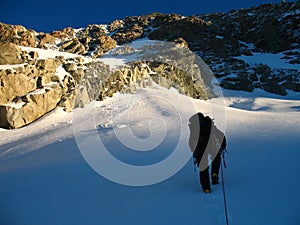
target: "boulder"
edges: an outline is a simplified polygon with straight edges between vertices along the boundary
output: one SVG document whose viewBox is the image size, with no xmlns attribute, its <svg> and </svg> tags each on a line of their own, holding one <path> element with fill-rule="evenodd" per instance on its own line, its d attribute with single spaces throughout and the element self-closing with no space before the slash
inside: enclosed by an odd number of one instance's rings
<svg viewBox="0 0 300 225">
<path fill-rule="evenodd" d="M 7 25 L 9 24 L 0 23 L 0 42 L 6 42 L 10 40 L 14 37 L 18 37 L 18 34 L 26 30 L 25 27 L 21 26 Z"/>
<path fill-rule="evenodd" d="M 21 97 L 21 98 L 17 99 L 12 103 L 0 106 L 0 127 L 8 129 L 13 129 L 22 127 L 36 120 L 47 113 L 56 108 L 57 105 L 60 101 L 62 97 L 63 93 L 62 89 L 60 85 L 56 84 L 46 88 L 38 90 Z"/>
<path fill-rule="evenodd" d="M 87 51 L 85 47 L 78 39 L 79 38 L 74 38 L 74 39 L 64 42 L 61 46 L 61 48 L 65 50 L 67 52 L 77 54 L 83 54 L 87 52 Z"/>
<path fill-rule="evenodd" d="M 124 24 L 124 21 L 120 20 L 114 20 L 113 22 L 109 24 L 109 28 L 110 32 L 112 32 L 118 29 L 123 28 Z"/>
<path fill-rule="evenodd" d="M 10 25 L 2 23 L 0 23 L 0 42 L 10 42 L 15 44 L 18 45 L 29 47 L 35 47 L 36 45 L 36 35 L 35 31 L 31 30 L 27 30 L 25 27 L 18 25 Z"/>
<path fill-rule="evenodd" d="M 66 63 L 63 65 L 64 69 L 68 72 L 75 71 L 77 68 L 77 64 L 74 62 L 69 62 L 67 63 Z"/>
<path fill-rule="evenodd" d="M 274 79 L 271 79 L 267 82 L 262 84 L 263 91 L 264 90 L 268 92 L 284 96 L 288 94 L 287 93 L 284 87 L 285 86 L 280 85 L 278 81 L 279 80 L 277 80 L 273 78 Z"/>
<path fill-rule="evenodd" d="M 31 78 L 28 76 L 22 73 L 12 73 L 12 71 L 8 70 L 4 73 L 1 73 L 0 78 L 0 104 L 6 104 L 12 100 L 17 96 L 25 95 L 26 94 L 36 89 L 36 79 Z"/>
<path fill-rule="evenodd" d="M 14 64 L 18 64 L 22 63 L 21 56 L 21 49 L 16 45 L 12 43 L 8 42 L 7 43 L 1 44 L 0 47 L 0 65 L 4 65 L 7 64 L 11 65 Z"/>
<path fill-rule="evenodd" d="M 20 34 L 20 38 L 18 42 L 16 43 L 19 45 L 27 47 L 36 47 L 36 38 L 35 31 L 31 30 L 27 30 L 25 31 Z"/>
<path fill-rule="evenodd" d="M 36 68 L 41 70 L 45 70 L 49 72 L 55 72 L 57 68 L 61 63 L 58 59 L 52 58 L 49 58 L 45 59 L 41 59 L 37 60 L 35 66 L 36 64 Z"/>
<path fill-rule="evenodd" d="M 98 41 L 96 45 L 97 46 L 93 52 L 92 51 L 92 56 L 94 59 L 99 57 L 103 55 L 106 52 L 116 47 L 116 41 L 109 36 L 103 35 L 98 38 Z"/>
<path fill-rule="evenodd" d="M 220 86 L 226 89 L 235 90 L 241 90 L 245 91 L 252 92 L 254 88 L 253 85 L 252 81 L 250 80 L 245 76 L 238 75 L 240 76 L 229 78 L 231 77 L 226 78 L 221 81 Z"/>
<path fill-rule="evenodd" d="M 60 101 L 58 106 L 63 108 L 65 112 L 71 112 L 75 106 L 75 91 L 72 92 L 67 94 L 62 97 L 61 101 Z"/>
<path fill-rule="evenodd" d="M 45 34 L 44 36 L 43 34 L 40 38 L 42 39 L 40 39 L 39 48 L 41 48 L 45 47 L 45 44 L 55 44 L 56 42 L 56 38 L 53 36 L 49 34 Z"/>
<path fill-rule="evenodd" d="M 144 31 L 142 27 L 137 24 L 133 24 L 128 27 L 125 27 L 121 29 L 111 37 L 116 40 L 119 44 L 122 44 L 127 43 L 142 37 L 142 35 Z"/>
<path fill-rule="evenodd" d="M 74 37 L 74 32 L 75 34 L 74 28 L 70 27 L 66 27 L 68 28 L 65 28 L 61 31 L 66 34 L 70 37 Z"/>
<path fill-rule="evenodd" d="M 173 41 L 176 45 L 178 47 L 182 48 L 183 47 L 188 48 L 188 43 L 182 38 L 180 37 L 178 38 Z"/>
<path fill-rule="evenodd" d="M 107 34 L 107 30 L 106 26 L 99 24 L 92 24 L 88 25 L 87 29 L 89 36 L 96 39 L 96 38 L 100 36 L 105 35 Z"/>
<path fill-rule="evenodd" d="M 73 38 L 74 36 L 74 28 L 68 27 L 60 31 L 52 31 L 50 35 L 56 38 L 60 39 Z"/>
<path fill-rule="evenodd" d="M 116 47 L 116 41 L 112 38 L 109 36 L 103 35 L 98 38 L 100 45 L 100 46 L 104 53 L 105 52 L 106 52 Z"/>
</svg>

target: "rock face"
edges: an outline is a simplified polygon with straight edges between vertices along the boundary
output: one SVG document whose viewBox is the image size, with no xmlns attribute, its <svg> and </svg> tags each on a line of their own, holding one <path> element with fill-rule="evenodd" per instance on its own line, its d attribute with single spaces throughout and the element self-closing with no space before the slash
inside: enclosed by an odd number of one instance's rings
<svg viewBox="0 0 300 225">
<path fill-rule="evenodd" d="M 237 57 L 244 56 L 251 56 L 256 53 L 282 53 L 286 62 L 292 64 L 300 64 L 300 26 L 300 6 L 299 2 L 285 2 L 278 4 L 266 4 L 246 9 L 234 10 L 227 13 L 217 13 L 194 16 L 183 16 L 175 14 L 167 14 L 153 13 L 148 15 L 127 17 L 123 20 L 115 20 L 107 26 L 94 24 L 89 25 L 85 28 L 75 30 L 69 27 L 59 31 L 54 31 L 50 34 L 37 33 L 22 26 L 14 26 L 0 23 L 0 43 L 9 42 L 19 45 L 55 49 L 72 53 L 91 56 L 95 58 L 101 57 L 104 53 L 114 48 L 116 44 L 120 45 L 145 37 L 156 40 L 174 41 L 179 45 L 187 47 L 204 59 L 218 79 L 222 87 L 231 89 L 251 91 L 257 87 L 284 96 L 288 90 L 299 91 L 300 80 L 294 77 L 299 71 L 286 68 L 272 68 L 267 78 L 259 85 L 260 80 L 255 79 L 261 75 L 255 72 L 259 62 L 254 65 L 250 65 Z M 278 81 L 277 86 L 273 84 Z"/>
<path fill-rule="evenodd" d="M 148 15 L 127 17 L 123 20 L 116 20 L 108 25 L 91 24 L 84 28 L 76 29 L 69 27 L 59 31 L 54 31 L 50 33 L 36 32 L 19 25 L 11 25 L 0 23 L 0 65 L 11 65 L 5 69 L 0 69 L 0 127 L 9 128 L 18 128 L 30 123 L 58 106 L 62 107 L 69 112 L 74 106 L 79 107 L 93 99 L 101 100 L 117 91 L 134 93 L 137 87 L 149 86 L 155 82 L 167 88 L 175 87 L 180 93 L 196 98 L 205 99 L 214 97 L 210 84 L 210 80 L 201 76 L 201 72 L 183 67 L 196 59 L 190 56 L 184 57 L 179 63 L 181 67 L 152 59 L 144 59 L 138 62 L 131 63 L 115 71 L 110 71 L 109 67 L 95 60 L 113 48 L 116 54 L 134 54 L 134 50 L 125 44 L 141 38 L 174 42 L 178 48 L 189 49 L 201 57 L 209 66 L 223 88 L 250 92 L 257 88 L 280 95 L 286 95 L 289 90 L 300 92 L 299 66 L 300 60 L 300 1 L 275 4 L 265 4 L 261 6 L 221 13 L 193 16 L 183 16 L 175 14 L 167 14 L 153 13 Z M 21 50 L 20 46 L 49 49 L 77 54 L 71 61 L 62 57 L 39 59 L 37 52 Z M 277 54 L 287 67 L 272 67 L 261 62 L 247 63 L 246 57 L 255 57 L 266 54 L 273 56 Z M 80 55 L 94 59 L 93 63 L 84 63 Z M 80 85 L 83 82 L 87 89 L 82 89 Z M 117 44 L 125 48 L 116 48 Z"/>
<path fill-rule="evenodd" d="M 62 97 L 63 93 L 62 87 L 56 84 L 56 85 L 49 86 L 26 95 L 21 97 L 10 104 L 0 106 L 0 127 L 11 129 L 14 128 L 18 128 L 28 124 L 34 121 L 47 113 L 55 108 Z"/>
<path fill-rule="evenodd" d="M 53 36 L 49 34 L 44 34 L 40 35 L 40 42 L 38 47 L 41 48 L 46 48 L 46 45 L 54 45 L 56 42 L 56 38 Z"/>
<path fill-rule="evenodd" d="M 54 109 L 58 106 L 63 107 L 66 111 L 70 111 L 74 107 L 75 91 L 75 87 L 77 84 L 74 77 L 66 72 L 64 76 L 58 74 L 57 70 L 70 63 L 63 58 L 59 58 L 38 59 L 38 54 L 34 52 L 22 52 L 22 63 L 26 62 L 26 64 L 15 65 L 13 68 L 0 70 L 0 128 L 12 129 L 21 127 L 34 121 Z M 75 67 L 80 67 L 82 62 L 81 60 L 75 58 L 71 60 Z M 9 44 L 14 46 L 14 44 L 10 43 Z M 19 49 L 15 50 L 19 52 Z"/>
<path fill-rule="evenodd" d="M 300 23 L 300 2 L 287 2 L 279 4 L 266 4 L 256 7 L 238 10 L 234 10 L 228 13 L 217 13 L 204 15 L 183 17 L 179 15 L 173 14 L 166 15 L 156 13 L 148 15 L 125 18 L 123 21 L 115 21 L 109 26 L 114 33 L 113 38 L 115 38 L 119 44 L 126 43 L 138 38 L 147 37 L 151 39 L 158 40 L 176 41 L 180 38 L 184 40 L 192 51 L 201 56 L 210 67 L 219 80 L 222 87 L 237 90 L 251 91 L 255 88 L 259 88 L 263 90 L 281 95 L 285 95 L 288 90 L 299 91 L 300 82 L 296 74 L 300 72 L 294 69 L 280 68 L 271 68 L 268 78 L 262 83 L 256 78 L 261 75 L 256 72 L 259 62 L 254 65 L 250 65 L 237 57 L 242 56 L 251 56 L 256 53 L 269 53 L 273 54 L 282 53 L 287 63 L 294 64 L 300 64 L 300 56 L 299 52 L 300 46 L 300 26 L 296 25 Z M 139 35 L 132 35 L 132 26 L 143 29 L 136 33 Z"/>
<path fill-rule="evenodd" d="M 141 37 L 142 37 L 143 32 L 143 28 L 141 27 L 137 24 L 134 24 L 129 27 L 124 28 L 124 29 L 122 28 L 116 33 L 113 35 L 113 37 L 118 43 L 123 44 L 137 39 Z"/>
<path fill-rule="evenodd" d="M 22 62 L 21 57 L 21 51 L 19 47 L 13 43 L 7 42 L 8 43 L 0 44 L 0 65 L 10 64 L 19 64 Z"/>
<path fill-rule="evenodd" d="M 116 47 L 116 41 L 112 38 L 109 36 L 103 35 L 98 38 L 99 44 L 99 45 L 93 53 L 92 56 L 93 58 L 97 58 L 101 56 L 106 52 Z"/>
<path fill-rule="evenodd" d="M 118 92 L 125 93 L 135 93 L 137 88 L 151 87 L 154 81 L 155 83 L 168 89 L 173 88 L 177 89 L 182 94 L 198 99 L 207 99 L 213 97 L 213 92 L 201 77 L 201 73 L 200 70 L 193 72 L 181 69 L 176 66 L 156 61 L 146 61 L 138 62 L 129 63 L 126 65 L 111 72 L 107 66 L 101 62 L 96 62 L 89 66 L 89 70 L 85 71 L 85 76 L 80 86 L 85 87 L 85 90 L 81 90 L 81 94 L 79 96 L 85 104 L 93 100 L 103 100 L 107 97 L 112 97 L 114 93 Z M 77 102 L 77 106 L 83 106 L 83 103 Z"/>
<path fill-rule="evenodd" d="M 82 54 L 86 53 L 87 49 L 85 47 L 78 39 L 79 38 L 75 38 L 62 44 L 61 47 L 63 49 L 67 52 L 71 53 Z"/>
<path fill-rule="evenodd" d="M 10 42 L 15 44 L 18 45 L 29 47 L 35 47 L 36 45 L 36 32 L 32 30 L 28 30 L 24 27 L 19 25 L 13 26 L 15 25 L 9 25 L 1 23 L 0 24 L 0 43 L 6 42 Z"/>
</svg>

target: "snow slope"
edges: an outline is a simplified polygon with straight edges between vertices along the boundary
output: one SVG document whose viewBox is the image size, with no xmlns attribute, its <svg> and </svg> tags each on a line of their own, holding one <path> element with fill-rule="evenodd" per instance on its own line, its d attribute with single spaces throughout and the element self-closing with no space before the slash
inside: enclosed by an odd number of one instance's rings
<svg viewBox="0 0 300 225">
<path fill-rule="evenodd" d="M 83 224 L 87 225 L 102 224 L 108 225 L 123 224 L 129 225 L 141 224 L 148 225 L 161 224 L 216 225 L 225 223 L 222 189 L 221 184 L 212 187 L 212 192 L 209 196 L 200 190 L 198 174 L 194 172 L 193 164 L 191 159 L 173 176 L 166 180 L 153 185 L 139 186 L 122 185 L 106 179 L 91 168 L 82 155 L 78 138 L 84 137 L 88 140 L 96 133 L 113 156 L 126 163 L 137 166 L 146 166 L 160 161 L 171 155 L 176 146 L 180 134 L 178 121 L 198 110 L 211 115 L 222 109 L 226 108 L 226 133 L 228 141 L 227 167 L 224 172 L 229 216 L 229 224 L 242 225 L 263 225 L 267 224 L 278 225 L 295 225 L 300 223 L 299 209 L 300 205 L 299 153 L 300 113 L 300 101 L 298 96 L 292 96 L 280 99 L 260 91 L 252 94 L 235 91 L 224 91 L 224 98 L 214 99 L 208 102 L 191 99 L 176 92 L 155 86 L 154 88 L 139 89 L 135 95 L 116 95 L 102 103 L 91 104 L 88 109 L 79 109 L 72 113 L 66 113 L 58 109 L 34 123 L 18 130 L 0 130 L 0 225 L 48 225 Z M 154 136 L 159 143 L 153 151 L 149 151 L 143 146 L 134 146 L 138 149 L 142 147 L 145 151 L 133 150 L 127 140 L 132 140 L 132 135 L 142 141 Z M 141 178 L 158 177 L 162 174 L 158 172 Z M 161 143 L 157 133 L 166 137 Z M 187 136 L 183 134 L 183 142 L 187 142 Z M 113 171 L 117 176 L 124 171 Z M 89 146 L 93 146 L 93 142 L 84 142 Z M 191 154 L 187 148 L 181 151 Z"/>
</svg>

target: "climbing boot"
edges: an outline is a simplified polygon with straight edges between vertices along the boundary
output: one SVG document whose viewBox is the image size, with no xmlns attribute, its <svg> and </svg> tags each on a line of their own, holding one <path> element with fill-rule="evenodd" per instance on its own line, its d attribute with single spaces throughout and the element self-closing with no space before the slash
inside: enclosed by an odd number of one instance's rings
<svg viewBox="0 0 300 225">
<path fill-rule="evenodd" d="M 215 185 L 219 183 L 219 179 L 218 174 L 214 173 L 213 172 L 211 177 L 212 181 L 212 184 Z"/>
<path fill-rule="evenodd" d="M 203 192 L 209 194 L 207 193 L 211 193 L 211 189 L 204 189 Z"/>
</svg>

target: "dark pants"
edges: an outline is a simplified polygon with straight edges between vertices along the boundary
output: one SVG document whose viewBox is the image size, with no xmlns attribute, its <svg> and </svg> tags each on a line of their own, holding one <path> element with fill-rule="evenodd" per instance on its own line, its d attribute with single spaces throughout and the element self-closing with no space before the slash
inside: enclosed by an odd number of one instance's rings
<svg viewBox="0 0 300 225">
<path fill-rule="evenodd" d="M 202 187 L 203 190 L 208 189 L 210 189 L 210 182 L 209 171 L 209 167 L 207 167 L 207 168 L 199 172 L 200 174 L 200 183 Z M 216 173 L 214 174 L 219 174 L 219 171 L 221 163 L 221 152 L 219 152 L 213 160 L 211 166 L 211 174 Z"/>
</svg>

